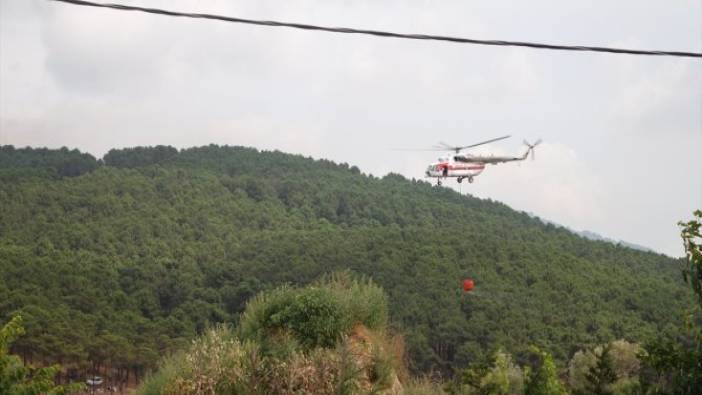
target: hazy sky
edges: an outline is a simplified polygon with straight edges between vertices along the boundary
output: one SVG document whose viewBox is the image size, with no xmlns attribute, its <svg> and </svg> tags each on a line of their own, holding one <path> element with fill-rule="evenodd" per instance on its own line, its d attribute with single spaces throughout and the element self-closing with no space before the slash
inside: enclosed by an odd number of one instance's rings
<svg viewBox="0 0 702 395">
<path fill-rule="evenodd" d="M 476 152 L 522 153 L 521 139 L 544 138 L 535 162 L 490 167 L 472 184 L 461 185 L 462 192 L 499 201 L 573 228 L 645 245 L 672 255 L 682 255 L 677 221 L 690 218 L 693 210 L 702 207 L 702 60 L 692 59 L 543 51 L 518 48 L 477 46 L 320 33 L 96 9 L 38 0 L 0 0 L 0 144 L 78 148 L 98 156 L 115 147 L 167 144 L 181 148 L 212 143 L 275 149 L 356 164 L 365 172 L 381 175 L 391 171 L 418 178 L 436 155 L 425 152 L 397 152 L 391 148 L 425 148 L 442 141 L 462 145 L 510 133 L 513 139 L 482 148 Z M 127 3 L 187 11 L 338 26 L 483 38 L 702 52 L 702 1 L 358 1 L 324 0 L 290 1 L 123 1 Z"/>
</svg>

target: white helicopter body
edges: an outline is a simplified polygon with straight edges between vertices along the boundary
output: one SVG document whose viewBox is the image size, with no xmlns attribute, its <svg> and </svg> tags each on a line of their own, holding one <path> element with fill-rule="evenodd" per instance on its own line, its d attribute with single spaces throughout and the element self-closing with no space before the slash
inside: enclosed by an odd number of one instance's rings
<svg viewBox="0 0 702 395">
<path fill-rule="evenodd" d="M 517 161 L 524 161 L 531 153 L 533 159 L 533 151 L 535 146 L 541 143 L 540 139 L 533 144 L 523 141 L 528 148 L 526 152 L 521 156 L 514 157 L 508 156 L 484 156 L 460 153 L 462 150 L 508 138 L 509 136 L 502 137 L 467 146 L 457 147 L 442 143 L 434 149 L 449 150 L 454 152 L 440 158 L 435 162 L 429 165 L 425 172 L 426 178 L 437 178 L 437 185 L 441 185 L 441 180 L 448 178 L 456 178 L 457 182 L 461 183 L 463 179 L 467 179 L 471 184 L 475 177 L 481 174 L 485 168 L 487 164 L 495 164 Z"/>
</svg>

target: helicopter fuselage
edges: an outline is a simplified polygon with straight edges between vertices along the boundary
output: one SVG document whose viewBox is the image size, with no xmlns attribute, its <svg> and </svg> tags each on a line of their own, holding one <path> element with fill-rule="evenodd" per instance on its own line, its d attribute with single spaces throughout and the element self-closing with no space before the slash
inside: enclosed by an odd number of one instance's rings
<svg viewBox="0 0 702 395">
<path fill-rule="evenodd" d="M 439 149 L 444 148 L 449 149 L 455 152 L 439 159 L 428 166 L 425 172 L 426 178 L 437 178 L 437 185 L 441 185 L 441 180 L 445 178 L 456 178 L 457 182 L 462 182 L 466 178 L 471 184 L 475 177 L 482 173 L 487 164 L 495 165 L 497 164 L 525 160 L 530 154 L 534 158 L 533 154 L 535 146 L 541 143 L 540 139 L 533 144 L 528 143 L 525 139 L 524 144 L 528 147 L 522 156 L 513 156 L 475 155 L 459 152 L 462 150 L 504 139 L 510 136 L 506 136 L 486 141 L 468 146 L 460 146 L 454 147 L 444 143 L 440 146 L 434 147 Z"/>
<path fill-rule="evenodd" d="M 471 183 L 474 177 L 479 175 L 485 169 L 485 163 L 477 162 L 468 163 L 455 161 L 448 158 L 440 158 L 438 162 L 433 163 L 428 166 L 425 173 L 426 177 L 433 178 L 437 178 L 437 181 L 440 185 L 440 179 L 445 178 L 456 178 L 459 183 L 464 179 L 468 179 Z"/>
</svg>

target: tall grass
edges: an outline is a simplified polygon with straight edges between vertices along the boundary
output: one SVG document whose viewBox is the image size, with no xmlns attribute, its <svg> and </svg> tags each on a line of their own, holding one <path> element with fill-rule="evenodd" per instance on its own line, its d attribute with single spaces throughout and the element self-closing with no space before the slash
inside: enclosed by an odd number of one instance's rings
<svg viewBox="0 0 702 395">
<path fill-rule="evenodd" d="M 404 394 L 407 395 L 444 395 L 448 393 L 442 388 L 441 383 L 433 381 L 426 377 L 420 377 L 412 380 L 406 384 Z"/>
<path fill-rule="evenodd" d="M 136 395 L 160 395 L 165 393 L 165 389 L 169 384 L 185 374 L 187 370 L 185 366 L 185 352 L 181 352 L 165 358 L 161 362 L 158 370 L 148 375 L 137 390 Z"/>
</svg>

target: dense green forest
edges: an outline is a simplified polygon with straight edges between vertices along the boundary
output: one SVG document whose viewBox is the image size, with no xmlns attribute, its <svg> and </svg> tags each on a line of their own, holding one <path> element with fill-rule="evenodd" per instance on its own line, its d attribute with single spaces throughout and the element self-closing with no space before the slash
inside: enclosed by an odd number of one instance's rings
<svg viewBox="0 0 702 395">
<path fill-rule="evenodd" d="M 237 323 L 249 297 L 285 284 L 305 285 L 327 273 L 345 269 L 372 278 L 388 295 L 391 328 L 404 334 L 411 371 L 452 373 L 453 366 L 465 366 L 500 347 L 521 360 L 529 358 L 531 344 L 548 351 L 562 364 L 577 351 L 621 338 L 636 342 L 678 329 L 684 308 L 692 304 L 692 292 L 684 286 L 677 261 L 668 257 L 584 238 L 493 201 L 479 199 L 394 174 L 380 178 L 363 174 L 354 166 L 277 152 L 260 152 L 252 148 L 210 146 L 180 150 L 168 146 L 112 150 L 100 160 L 75 150 L 20 149 L 4 145 L 0 150 L 0 317 L 4 322 L 21 312 L 27 334 L 14 342 L 12 351 L 34 363 L 61 363 L 70 377 L 110 367 L 123 377 L 143 376 L 164 354 L 181 349 L 213 323 Z M 475 292 L 463 293 L 460 283 L 468 276 L 476 281 Z"/>
</svg>

